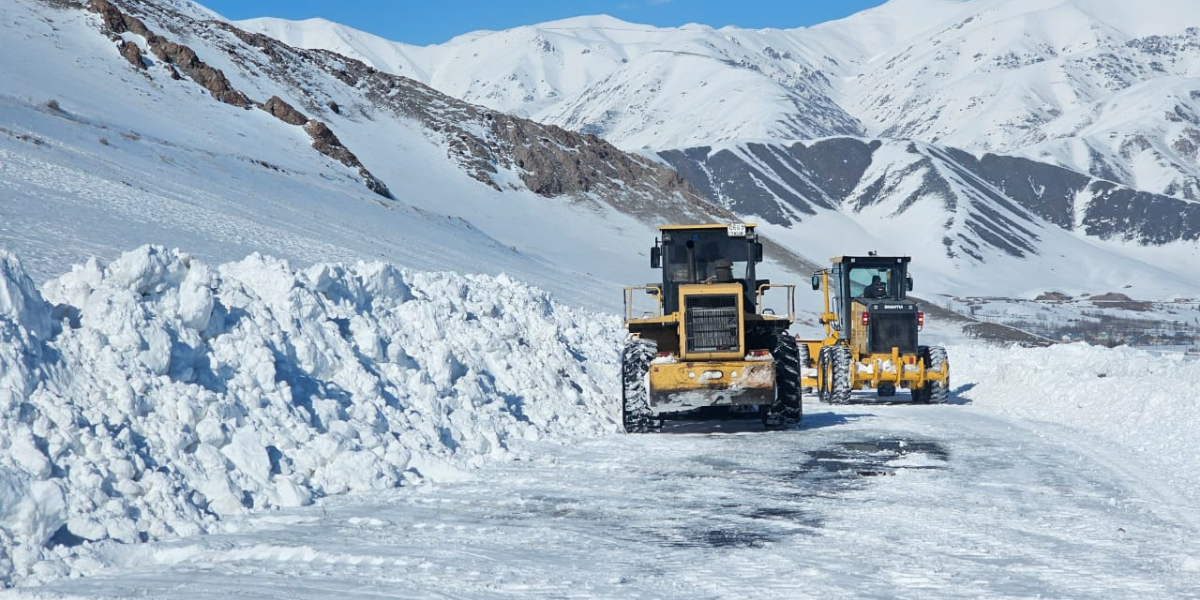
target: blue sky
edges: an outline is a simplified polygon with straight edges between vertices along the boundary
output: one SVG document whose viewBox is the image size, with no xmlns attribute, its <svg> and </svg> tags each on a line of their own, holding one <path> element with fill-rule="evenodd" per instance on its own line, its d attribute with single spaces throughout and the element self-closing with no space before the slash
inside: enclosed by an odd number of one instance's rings
<svg viewBox="0 0 1200 600">
<path fill-rule="evenodd" d="M 296 20 L 320 17 L 396 41 L 420 45 L 442 43 L 459 34 L 481 29 L 498 30 L 581 15 L 606 14 L 631 22 L 663 26 L 677 26 L 689 23 L 699 23 L 716 27 L 731 25 L 747 28 L 793 28 L 841 18 L 867 8 L 882 4 L 884 0 L 592 0 L 574 1 L 552 0 L 446 0 L 435 1 L 392 0 L 198 0 L 201 4 L 233 20 L 269 16 Z"/>
</svg>

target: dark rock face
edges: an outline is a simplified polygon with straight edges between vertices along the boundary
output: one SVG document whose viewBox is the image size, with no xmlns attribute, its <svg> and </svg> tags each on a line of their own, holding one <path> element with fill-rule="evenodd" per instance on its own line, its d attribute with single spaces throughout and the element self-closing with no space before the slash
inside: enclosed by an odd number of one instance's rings
<svg viewBox="0 0 1200 600">
<path fill-rule="evenodd" d="M 137 34 L 145 38 L 151 52 L 162 61 L 177 68 L 194 81 L 208 90 L 213 97 L 225 103 L 240 107 L 248 107 L 252 102 L 242 93 L 234 89 L 221 71 L 204 63 L 191 48 L 170 41 L 152 32 L 141 19 L 124 13 L 118 7 L 107 0 L 89 0 L 87 9 L 101 15 L 104 30 L 112 36 L 127 32 Z M 120 52 L 132 63 L 134 62 L 127 53 L 126 43 L 121 41 Z M 138 61 L 135 65 L 141 66 L 139 50 Z"/>
<path fill-rule="evenodd" d="M 545 197 L 567 197 L 586 202 L 600 200 L 628 213 L 681 222 L 735 219 L 733 215 L 709 203 L 679 173 L 650 159 L 622 151 L 594 135 L 583 134 L 492 111 L 448 97 L 414 80 L 377 71 L 368 65 L 328 51 L 295 49 L 265 35 L 247 32 L 223 23 L 211 24 L 258 51 L 241 55 L 248 66 L 290 87 L 303 90 L 313 87 L 297 75 L 296 64 L 322 73 L 363 95 L 366 105 L 350 106 L 335 103 L 337 116 L 360 114 L 369 119 L 380 117 L 415 121 L 427 129 L 432 137 L 443 139 L 447 152 L 471 177 L 495 189 L 503 189 L 510 178 L 500 177 L 500 169 L 512 170 L 525 188 Z M 303 98 L 311 114 L 333 109 L 327 97 L 310 96 Z"/>
<path fill-rule="evenodd" d="M 309 119 L 305 115 L 277 96 L 272 96 L 260 107 L 265 111 L 284 122 L 293 125 L 305 125 Z"/>
<path fill-rule="evenodd" d="M 1148 245 L 1164 244 L 1179 240 L 1194 241 L 1200 238 L 1200 204 L 1179 199 L 1130 189 L 1107 181 L 1094 181 L 1087 187 L 1092 200 L 1086 208 L 1082 225 L 1086 234 L 1106 239 L 1110 238 L 1127 239 Z"/>
<path fill-rule="evenodd" d="M 345 166 L 356 169 L 364 181 L 364 185 L 376 194 L 389 199 L 395 199 L 386 185 L 367 170 L 355 154 L 345 147 L 329 127 L 323 122 L 313 119 L 305 123 L 304 130 L 313 140 L 312 145 L 317 151 L 336 160 Z"/>
<path fill-rule="evenodd" d="M 104 30 L 117 35 L 127 32 L 134 33 L 148 39 L 154 36 L 140 19 L 125 14 L 108 0 L 88 0 L 87 9 L 101 16 Z"/>
<path fill-rule="evenodd" d="M 336 160 L 345 166 L 357 168 L 362 166 L 357 157 L 347 149 L 325 123 L 314 119 L 307 122 L 304 128 L 305 132 L 309 134 L 313 141 L 313 147 L 319 152 Z"/>
<path fill-rule="evenodd" d="M 151 31 L 140 18 L 126 13 L 108 0 L 88 0 L 87 9 L 101 15 L 103 30 L 118 41 L 118 49 L 122 56 L 138 68 L 146 69 L 138 45 L 119 38 L 120 33 L 130 32 L 145 37 L 152 53 L 169 68 L 171 79 L 181 80 L 180 71 L 210 92 L 213 98 L 230 105 L 247 108 L 255 105 L 289 125 L 302 125 L 313 140 L 314 149 L 348 167 L 356 169 L 364 184 L 369 190 L 385 198 L 394 199 L 388 187 L 371 173 L 351 151 L 345 147 L 325 123 L 311 119 L 277 96 L 273 96 L 261 105 L 252 101 L 243 93 L 235 89 L 221 71 L 210 66 L 200 59 L 192 48 L 171 41 Z"/>
<path fill-rule="evenodd" d="M 142 54 L 136 43 L 126 41 L 122 40 L 118 45 L 118 49 L 122 57 L 126 59 L 130 64 L 139 69 L 145 70 L 146 66 L 142 58 Z"/>
<path fill-rule="evenodd" d="M 706 195 L 738 213 L 760 215 L 770 223 L 787 223 L 802 215 L 814 215 L 817 208 L 832 209 L 840 205 L 860 182 L 879 142 L 865 142 L 852 138 L 833 138 L 806 146 L 799 142 L 788 145 L 778 144 L 748 143 L 734 151 L 727 149 L 714 152 L 707 147 L 661 152 L 661 156 Z"/>
</svg>

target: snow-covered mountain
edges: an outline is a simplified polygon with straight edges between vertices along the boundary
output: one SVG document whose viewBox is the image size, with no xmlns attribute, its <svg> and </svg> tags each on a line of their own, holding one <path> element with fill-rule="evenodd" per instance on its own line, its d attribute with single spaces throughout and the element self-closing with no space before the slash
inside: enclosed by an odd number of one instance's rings
<svg viewBox="0 0 1200 600">
<path fill-rule="evenodd" d="M 842 20 L 794 30 L 642 26 L 603 16 L 583 17 L 494 32 L 476 32 L 430 47 L 405 46 L 329 23 L 257 19 L 240 24 L 301 46 L 330 48 L 362 59 L 382 70 L 407 74 L 456 97 L 607 138 L 622 148 L 657 151 L 714 201 L 742 214 L 806 232 L 789 237 L 800 252 L 811 256 L 860 250 L 823 234 L 829 221 L 844 224 L 837 231 L 861 231 L 873 247 L 904 238 L 898 248 L 937 268 L 946 292 L 975 284 L 961 275 L 983 262 L 995 266 L 1013 256 L 1028 259 L 1014 269 L 1038 274 L 1022 280 L 1032 288 L 1047 281 L 1078 290 L 1145 282 L 1144 274 L 1199 259 L 1196 201 L 1200 199 L 1200 83 L 1194 49 L 1200 46 L 1200 9 L 1187 0 L 1153 0 L 1134 8 L 1119 0 L 894 0 Z M 780 182 L 798 179 L 838 179 L 844 167 L 829 160 L 812 160 L 798 174 L 784 161 L 727 159 L 752 155 L 747 144 L 793 147 L 799 141 L 843 136 L 881 140 L 886 148 L 922 150 L 869 153 L 869 187 L 837 198 Z M 906 189 L 926 176 L 945 181 L 937 190 L 917 184 L 909 193 L 945 192 L 923 203 L 940 205 L 903 231 L 870 225 L 871 219 L 889 219 L 908 209 L 902 197 L 874 204 L 860 196 Z M 1054 270 L 1033 260 L 1079 253 L 1085 262 L 1130 264 L 1120 275 L 1100 269 Z M 715 147 L 744 149 L 704 165 L 684 165 L 679 157 Z M 1187 273 L 1161 281 L 1184 295 L 1196 295 L 1196 281 Z M 720 190 L 709 184 L 705 168 L 721 171 Z M 959 165 L 930 171 L 925 165 Z"/>
<path fill-rule="evenodd" d="M 836 50 L 782 31 L 715 30 L 700 24 L 668 29 L 634 24 L 600 15 L 574 18 L 496 32 L 479 32 L 460 36 L 442 45 L 418 47 L 391 42 L 373 35 L 318 20 L 296 22 L 264 17 L 240 22 L 242 28 L 262 32 L 293 45 L 334 50 L 359 59 L 379 69 L 411 76 L 455 97 L 508 112 L 528 115 L 537 120 L 599 135 L 626 149 L 676 148 L 750 137 L 803 138 L 865 133 L 861 124 L 829 96 L 836 91 L 820 66 Z"/>
<path fill-rule="evenodd" d="M 938 142 L 967 150 L 1028 155 L 1147 191 L 1199 199 L 1195 97 L 1200 14 L 1189 0 L 1153 0 L 1136 5 L 1115 0 L 894 0 L 839 21 L 793 30 L 750 30 L 692 25 L 679 28 L 654 28 L 602 16 L 563 20 L 498 32 L 478 32 L 424 49 L 395 43 L 326 22 L 255 19 L 242 25 L 304 47 L 323 47 L 363 59 L 378 68 L 415 77 L 453 96 L 509 112 L 523 111 L 541 121 L 594 132 L 625 148 L 669 149 L 755 138 L 792 139 L 847 134 Z"/>
<path fill-rule="evenodd" d="M 144 242 L 183 247 L 208 260 L 236 260 L 255 250 L 305 262 L 383 258 L 418 268 L 509 273 L 578 301 L 607 298 L 609 307 L 620 307 L 619 283 L 642 280 L 656 221 L 681 219 L 726 220 L 722 210 L 704 201 L 677 173 L 652 159 L 624 153 L 602 139 L 516 118 L 448 97 L 410 79 L 386 74 L 331 52 L 294 49 L 265 36 L 245 32 L 192 5 L 140 1 L 72 3 L 23 0 L 0 4 L 6 82 L 0 101 L 0 243 L 27 258 L 27 267 L 39 278 L 93 255 L 109 258 Z"/>
</svg>

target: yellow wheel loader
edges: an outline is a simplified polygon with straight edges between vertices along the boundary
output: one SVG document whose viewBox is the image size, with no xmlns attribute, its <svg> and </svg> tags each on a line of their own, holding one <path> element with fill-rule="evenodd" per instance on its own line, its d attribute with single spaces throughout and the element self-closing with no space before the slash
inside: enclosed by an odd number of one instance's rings
<svg viewBox="0 0 1200 600">
<path fill-rule="evenodd" d="M 782 429 L 794 426 L 801 418 L 800 368 L 797 341 L 787 330 L 794 321 L 794 285 L 776 285 L 756 277 L 755 266 L 762 261 L 762 249 L 753 224 L 742 223 L 730 225 L 664 225 L 650 253 L 651 267 L 662 271 L 661 282 L 625 289 L 625 323 L 629 333 L 622 355 L 622 421 L 625 432 L 655 432 L 669 415 L 722 406 L 752 411 L 756 408 L 766 429 Z M 762 307 L 763 294 L 774 287 L 786 290 L 786 316 Z M 653 309 L 635 315 L 634 301 L 642 291 L 655 297 Z"/>
<path fill-rule="evenodd" d="M 850 402 L 852 390 L 875 389 L 880 397 L 893 397 L 898 389 L 908 389 L 914 403 L 945 403 L 949 394 L 949 363 L 944 347 L 919 345 L 918 332 L 924 327 L 924 313 L 906 295 L 912 288 L 912 277 L 906 272 L 911 257 L 882 257 L 872 253 L 867 256 L 844 256 L 831 259 L 832 267 L 813 274 L 812 289 L 824 291 L 824 311 L 820 318 L 826 333 L 825 339 L 800 341 L 801 362 L 807 372 L 801 378 L 801 387 L 816 391 L 821 402 L 839 404 Z"/>
</svg>

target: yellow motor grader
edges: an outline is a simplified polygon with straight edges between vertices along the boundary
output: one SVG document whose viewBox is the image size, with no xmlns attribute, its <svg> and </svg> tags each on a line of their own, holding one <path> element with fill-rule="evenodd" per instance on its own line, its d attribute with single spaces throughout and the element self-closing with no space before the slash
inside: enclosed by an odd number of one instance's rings
<svg viewBox="0 0 1200 600">
<path fill-rule="evenodd" d="M 625 289 L 625 323 L 629 333 L 622 355 L 622 423 L 626 432 L 658 431 L 667 416 L 721 406 L 751 411 L 757 410 L 766 429 L 784 429 L 796 425 L 801 419 L 800 367 L 797 340 L 788 330 L 794 319 L 794 285 L 777 285 L 757 278 L 755 268 L 762 260 L 762 245 L 757 238 L 755 224 L 742 223 L 729 225 L 665 225 L 650 252 L 651 268 L 662 270 L 661 282 Z M 773 287 L 787 290 L 787 315 L 778 315 L 762 306 L 763 294 Z M 641 291 L 656 296 L 655 309 L 635 316 L 634 300 Z"/>
<path fill-rule="evenodd" d="M 865 256 L 844 256 L 831 259 L 832 267 L 815 272 L 812 279 L 812 289 L 824 291 L 824 311 L 820 318 L 826 333 L 825 339 L 800 341 L 801 364 L 814 373 L 801 376 L 801 387 L 815 389 L 821 402 L 839 404 L 850 402 L 852 390 L 875 389 L 880 397 L 893 397 L 898 389 L 908 389 L 914 403 L 945 403 L 949 394 L 949 364 L 944 347 L 919 345 L 918 332 L 924 327 L 924 313 L 906 296 L 914 284 L 907 270 L 911 257 L 885 257 L 872 254 Z"/>
</svg>

